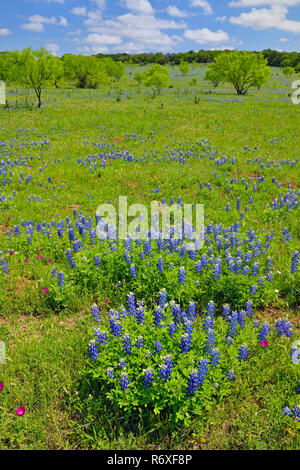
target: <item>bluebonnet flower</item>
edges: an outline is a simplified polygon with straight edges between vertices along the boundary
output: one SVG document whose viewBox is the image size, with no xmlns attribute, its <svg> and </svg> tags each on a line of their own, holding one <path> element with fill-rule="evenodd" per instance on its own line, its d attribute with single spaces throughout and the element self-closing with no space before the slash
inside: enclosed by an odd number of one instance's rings
<svg viewBox="0 0 300 470">
<path fill-rule="evenodd" d="M 238 322 L 241 328 L 244 328 L 245 327 L 246 317 L 246 311 L 244 310 L 240 310 L 242 311 L 238 312 Z"/>
<path fill-rule="evenodd" d="M 142 336 L 138 336 L 136 339 L 135 346 L 139 349 L 143 347 L 144 345 L 144 340 Z"/>
<path fill-rule="evenodd" d="M 139 306 L 136 310 L 135 318 L 136 318 L 137 323 L 143 324 L 144 323 L 145 315 L 144 311 L 144 307 L 143 305 L 139 305 Z"/>
<path fill-rule="evenodd" d="M 144 251 L 146 255 L 150 256 L 151 254 L 151 248 L 150 241 L 148 238 L 146 241 L 145 239 L 144 246 Z"/>
<path fill-rule="evenodd" d="M 72 269 L 74 269 L 76 266 L 73 255 L 72 251 L 69 247 L 67 250 L 67 255 L 69 263 Z"/>
<path fill-rule="evenodd" d="M 121 337 L 122 335 L 122 325 L 121 321 L 115 318 L 115 317 L 111 317 L 113 318 L 110 318 L 110 324 L 111 330 L 113 335 L 117 337 Z"/>
<path fill-rule="evenodd" d="M 246 345 L 241 345 L 239 349 L 238 355 L 237 357 L 240 362 L 244 361 L 248 358 L 249 350 L 247 345 L 245 344 Z"/>
<path fill-rule="evenodd" d="M 190 374 L 188 379 L 187 392 L 187 396 L 193 396 L 199 387 L 199 375 L 197 370 L 195 369 L 193 369 Z"/>
<path fill-rule="evenodd" d="M 122 391 L 125 391 L 130 388 L 129 377 L 127 373 L 125 372 L 121 372 L 120 381 L 120 386 Z"/>
<path fill-rule="evenodd" d="M 217 368 L 219 364 L 220 360 L 220 353 L 218 349 L 217 348 L 213 348 L 210 352 L 210 364 L 212 368 Z"/>
<path fill-rule="evenodd" d="M 185 269 L 182 265 L 182 267 L 180 267 L 178 276 L 178 280 L 179 284 L 184 285 L 185 281 L 186 271 L 185 273 Z"/>
<path fill-rule="evenodd" d="M 135 297 L 133 293 L 131 292 L 130 292 L 127 297 L 127 302 L 128 308 L 130 315 L 135 315 L 136 308 Z"/>
<path fill-rule="evenodd" d="M 180 351 L 182 353 L 187 353 L 191 346 L 191 335 L 187 333 L 185 333 L 181 336 Z"/>
<path fill-rule="evenodd" d="M 206 315 L 213 317 L 215 312 L 215 307 L 214 300 L 213 302 L 212 300 L 208 302 L 207 306 Z"/>
<path fill-rule="evenodd" d="M 246 308 L 247 314 L 250 319 L 253 317 L 254 313 L 252 304 L 250 300 L 249 299 L 246 303 Z"/>
<path fill-rule="evenodd" d="M 91 314 L 94 321 L 98 322 L 102 321 L 100 319 L 100 314 L 99 309 L 97 305 L 98 304 L 93 304 L 91 308 Z"/>
<path fill-rule="evenodd" d="M 151 386 L 154 379 L 153 373 L 153 369 L 149 367 L 148 368 L 143 370 L 144 374 L 144 384 L 145 388 L 149 388 Z"/>
<path fill-rule="evenodd" d="M 272 257 L 268 257 L 266 262 L 265 269 L 265 273 L 270 272 L 273 264 L 273 259 Z"/>
<path fill-rule="evenodd" d="M 154 326 L 159 327 L 162 319 L 163 312 L 161 306 L 157 306 L 154 310 Z"/>
<path fill-rule="evenodd" d="M 169 362 L 161 364 L 158 367 L 158 375 L 163 382 L 169 380 L 171 376 L 172 370 L 172 361 L 169 361 Z"/>
<path fill-rule="evenodd" d="M 157 268 L 159 272 L 162 272 L 164 264 L 164 261 L 162 257 L 159 257 L 158 261 L 157 262 Z"/>
<path fill-rule="evenodd" d="M 219 257 L 216 262 L 214 266 L 214 276 L 215 280 L 217 280 L 218 281 L 220 277 L 221 271 L 221 267 L 222 261 L 220 257 Z"/>
<path fill-rule="evenodd" d="M 196 303 L 192 301 L 189 302 L 189 303 L 187 315 L 190 320 L 193 320 L 195 316 L 196 310 Z"/>
<path fill-rule="evenodd" d="M 228 326 L 226 336 L 227 339 L 229 337 L 233 339 L 236 334 L 236 332 L 238 324 L 238 312 L 234 311 L 233 311 L 228 319 Z"/>
<path fill-rule="evenodd" d="M 226 305 L 223 305 L 223 311 L 222 315 L 224 319 L 228 319 L 228 318 L 230 315 L 230 306 L 228 304 L 224 304 Z"/>
<path fill-rule="evenodd" d="M 192 334 L 193 330 L 193 321 L 192 321 L 187 318 L 184 319 L 183 329 L 184 333 L 186 333 L 190 335 Z"/>
<path fill-rule="evenodd" d="M 157 340 L 155 343 L 155 352 L 159 352 L 163 350 L 163 348 L 160 342 L 160 341 Z"/>
<path fill-rule="evenodd" d="M 259 331 L 258 336 L 258 340 L 261 342 L 265 341 L 267 337 L 268 333 L 270 329 L 270 325 L 266 322 L 263 322 L 261 329 Z"/>
<path fill-rule="evenodd" d="M 241 205 L 240 204 L 240 199 L 238 196 L 237 201 L 237 206 L 236 204 L 237 210 L 240 210 Z"/>
<path fill-rule="evenodd" d="M 2 270 L 3 274 L 9 274 L 9 271 L 6 260 L 5 258 L 1 258 L 0 261 L 1 267 L 2 265 Z"/>
<path fill-rule="evenodd" d="M 94 361 L 98 359 L 99 355 L 98 347 L 97 346 L 95 342 L 95 340 L 93 340 L 89 342 L 88 347 L 88 351 L 90 358 Z"/>
<path fill-rule="evenodd" d="M 275 323 L 275 327 L 277 331 L 278 337 L 284 335 L 288 337 L 294 336 L 293 335 L 292 325 L 290 321 L 286 319 L 277 319 Z"/>
<path fill-rule="evenodd" d="M 296 405 L 291 409 L 290 409 L 287 407 L 286 407 L 282 410 L 284 414 L 288 416 L 297 421 L 299 421 L 300 419 L 300 406 Z"/>
<path fill-rule="evenodd" d="M 171 338 L 173 338 L 174 335 L 176 331 L 176 324 L 173 322 L 171 322 L 168 327 L 168 331 Z"/>
<path fill-rule="evenodd" d="M 53 267 L 51 271 L 52 277 L 53 278 L 55 279 L 58 273 L 57 272 L 56 267 Z"/>
<path fill-rule="evenodd" d="M 106 331 L 97 329 L 94 330 L 94 335 L 93 335 L 96 339 L 100 346 L 103 344 L 108 344 L 108 340 Z"/>
<path fill-rule="evenodd" d="M 202 268 L 202 263 L 201 261 L 197 261 L 195 265 L 195 272 L 196 272 L 200 273 L 202 271 L 203 267 Z"/>
<path fill-rule="evenodd" d="M 125 335 L 124 333 L 122 344 L 123 342 L 123 350 L 125 355 L 128 355 L 132 353 L 131 337 L 130 336 L 127 332 Z"/>
<path fill-rule="evenodd" d="M 126 263 L 130 264 L 132 261 L 130 256 L 128 252 L 129 251 L 124 250 L 123 255 L 126 262 Z"/>
<path fill-rule="evenodd" d="M 159 298 L 158 303 L 162 310 L 163 309 L 164 309 L 167 302 L 167 292 L 165 288 L 163 288 L 159 293 Z"/>
<path fill-rule="evenodd" d="M 285 229 L 284 227 L 282 233 L 283 237 L 283 241 L 286 242 L 290 241 L 292 238 L 292 236 L 289 232 L 288 234 L 288 230 L 285 226 Z"/>
<path fill-rule="evenodd" d="M 170 304 L 172 311 L 173 320 L 176 325 L 181 322 L 181 309 L 180 305 L 177 304 L 173 301 L 171 301 Z"/>
<path fill-rule="evenodd" d="M 65 283 L 64 285 L 64 272 L 60 271 L 62 272 L 59 272 L 57 276 L 58 282 L 58 284 L 61 288 L 64 287 Z"/>
<path fill-rule="evenodd" d="M 115 377 L 115 373 L 113 368 L 112 367 L 108 367 L 106 371 L 106 375 L 109 379 L 113 379 Z"/>
<path fill-rule="evenodd" d="M 136 271 L 134 264 L 131 264 L 130 269 L 130 273 L 131 277 L 135 279 L 137 278 Z"/>
<path fill-rule="evenodd" d="M 205 358 L 201 357 L 198 364 L 198 369 L 199 383 L 199 387 L 201 387 L 206 377 L 208 369 L 208 362 Z"/>
<path fill-rule="evenodd" d="M 257 276 L 257 275 L 259 271 L 259 263 L 257 262 L 255 262 L 252 267 L 251 273 L 253 276 Z"/>
<path fill-rule="evenodd" d="M 124 369 L 126 368 L 126 362 L 124 358 L 120 358 L 118 362 L 118 366 Z"/>
<path fill-rule="evenodd" d="M 205 352 L 210 353 L 211 351 L 214 347 L 215 335 L 214 330 L 210 328 L 209 330 L 208 328 L 206 339 L 205 346 L 204 348 Z"/>
<path fill-rule="evenodd" d="M 257 291 L 257 287 L 256 285 L 252 285 L 250 288 L 250 291 L 251 295 L 255 295 Z"/>
<path fill-rule="evenodd" d="M 100 267 L 101 266 L 100 259 L 99 255 L 95 255 L 94 258 L 94 263 L 96 267 Z"/>
<path fill-rule="evenodd" d="M 172 356 L 169 354 L 165 355 L 162 359 L 163 359 L 163 363 L 169 367 L 171 368 L 173 367 L 173 363 Z"/>
<path fill-rule="evenodd" d="M 234 373 L 234 370 L 230 369 L 232 370 L 230 370 L 224 375 L 227 376 L 228 379 L 232 381 L 235 380 L 236 377 Z"/>
<path fill-rule="evenodd" d="M 290 408 L 288 407 L 284 407 L 282 410 L 283 414 L 286 416 L 290 416 L 291 412 Z"/>
<path fill-rule="evenodd" d="M 299 255 L 298 251 L 295 251 L 292 258 L 291 265 L 291 272 L 292 274 L 296 273 L 298 269 Z"/>
<path fill-rule="evenodd" d="M 213 317 L 209 316 L 206 316 L 203 322 L 202 328 L 207 331 L 208 330 L 213 327 Z"/>
</svg>

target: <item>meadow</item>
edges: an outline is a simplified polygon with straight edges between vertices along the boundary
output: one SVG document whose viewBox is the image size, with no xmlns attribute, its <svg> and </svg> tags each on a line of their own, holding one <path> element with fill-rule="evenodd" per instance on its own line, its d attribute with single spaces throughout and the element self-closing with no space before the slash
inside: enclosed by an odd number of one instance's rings
<svg viewBox="0 0 300 470">
<path fill-rule="evenodd" d="M 299 449 L 299 409 L 300 373 L 295 343 L 299 337 L 299 182 L 300 122 L 299 107 L 291 103 L 291 81 L 275 68 L 270 83 L 239 98 L 231 86 L 210 87 L 203 79 L 205 66 L 194 65 L 186 77 L 174 66 L 169 87 L 153 100 L 150 90 L 138 85 L 132 77 L 143 68 L 130 65 L 122 82 L 95 90 L 68 88 L 49 88 L 43 91 L 44 105 L 37 110 L 33 91 L 9 86 L 7 107 L 0 107 L 0 337 L 6 348 L 6 364 L 0 364 L 0 449 L 269 449 Z M 204 246 L 189 253 L 178 240 L 106 240 L 96 235 L 98 205 L 106 203 L 118 206 L 119 195 L 128 196 L 128 204 L 141 203 L 149 207 L 152 200 L 165 204 L 204 204 L 205 224 Z"/>
</svg>

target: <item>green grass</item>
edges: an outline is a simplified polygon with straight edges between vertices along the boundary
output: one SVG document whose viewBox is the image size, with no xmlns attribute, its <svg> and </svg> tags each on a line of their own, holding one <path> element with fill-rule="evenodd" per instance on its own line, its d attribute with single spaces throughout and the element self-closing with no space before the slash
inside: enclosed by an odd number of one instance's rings
<svg viewBox="0 0 300 470">
<path fill-rule="evenodd" d="M 69 89 L 45 90 L 44 105 L 40 110 L 24 105 L 25 95 L 9 88 L 9 109 L 0 109 L 0 145 L 0 160 L 5 157 L 32 156 L 31 167 L 13 168 L 13 183 L 0 188 L 0 194 L 6 194 L 6 201 L 0 203 L 0 251 L 13 249 L 16 253 L 8 259 L 10 272 L 8 278 L 0 273 L 0 339 L 6 343 L 7 363 L 0 366 L 0 382 L 4 382 L 4 389 L 0 394 L 0 449 L 299 449 L 299 424 L 283 416 L 281 408 L 297 404 L 296 386 L 299 381 L 299 365 L 292 364 L 289 357 L 291 341 L 282 340 L 266 349 L 260 357 L 251 357 L 244 375 L 237 378 L 231 394 L 223 400 L 216 400 L 199 416 L 193 418 L 191 426 L 171 425 L 168 416 L 145 415 L 124 424 L 121 411 L 111 410 L 104 399 L 93 403 L 98 389 L 81 372 L 88 366 L 87 345 L 90 338 L 90 306 L 95 300 L 106 310 L 120 306 L 131 286 L 143 292 L 143 285 L 127 283 L 121 292 L 114 288 L 117 279 L 100 277 L 92 288 L 83 279 L 70 289 L 65 308 L 59 304 L 57 310 L 47 303 L 41 289 L 51 285 L 51 267 L 67 272 L 66 248 L 58 241 L 56 245 L 41 236 L 35 237 L 33 246 L 28 247 L 25 239 L 8 239 L 5 232 L 23 220 L 50 221 L 72 216 L 74 206 L 92 218 L 99 204 L 126 194 L 130 203 L 140 202 L 149 205 L 151 200 L 181 196 L 184 201 L 204 203 L 208 220 L 228 226 L 240 219 L 233 208 L 238 195 L 244 208 L 251 193 L 233 185 L 227 195 L 223 171 L 228 179 L 265 176 L 264 191 L 255 192 L 255 204 L 241 222 L 241 230 L 275 230 L 275 242 L 270 254 L 274 259 L 274 281 L 263 297 L 254 319 L 273 321 L 285 314 L 295 327 L 294 341 L 299 335 L 299 312 L 297 308 L 297 277 L 290 275 L 290 262 L 293 251 L 299 248 L 299 225 L 295 211 L 272 211 L 266 207 L 281 192 L 285 193 L 289 182 L 299 191 L 299 166 L 281 165 L 281 169 L 266 166 L 267 160 L 298 159 L 300 122 L 299 109 L 290 102 L 290 81 L 279 75 L 279 89 L 269 85 L 238 100 L 230 86 L 214 90 L 201 80 L 205 67 L 194 67 L 188 77 L 182 77 L 176 68 L 172 72 L 171 87 L 153 101 L 149 91 L 138 87 L 131 77 L 137 72 L 133 65 L 127 72 L 128 80 L 118 85 L 118 90 L 106 88 L 94 91 Z M 114 150 L 127 150 L 139 158 L 153 150 L 163 157 L 167 146 L 187 148 L 204 138 L 220 156 L 236 157 L 239 166 L 227 164 L 219 167 L 207 158 L 191 158 L 185 166 L 177 162 L 157 164 L 152 161 L 130 163 L 111 159 L 107 168 L 91 172 L 76 160 L 103 151 L 93 144 L 114 144 Z M 221 186 L 219 191 L 199 190 L 199 181 Z M 292 241 L 284 245 L 281 234 L 284 226 L 292 235 Z M 17 183 L 20 172 L 33 177 L 29 184 Z M 256 156 L 265 158 L 264 167 L 246 161 Z M 20 419 L 15 412 L 18 406 L 25 406 L 27 412 Z M 192 76 L 199 77 L 198 87 L 189 86 Z M 271 181 L 273 176 L 283 185 L 279 190 Z M 227 214 L 224 209 L 227 202 L 231 202 L 232 210 Z M 44 202 L 27 201 L 35 195 Z M 44 259 L 35 258 L 39 248 Z M 46 183 L 49 175 L 56 185 Z M 161 194 L 152 193 L 159 185 Z M 33 102 L 33 95 L 29 94 L 27 102 Z M 15 188 L 17 195 L 8 201 Z M 213 178 L 216 169 L 218 182 Z M 42 144 L 46 137 L 49 144 Z M 244 150 L 245 145 L 253 151 Z"/>
</svg>

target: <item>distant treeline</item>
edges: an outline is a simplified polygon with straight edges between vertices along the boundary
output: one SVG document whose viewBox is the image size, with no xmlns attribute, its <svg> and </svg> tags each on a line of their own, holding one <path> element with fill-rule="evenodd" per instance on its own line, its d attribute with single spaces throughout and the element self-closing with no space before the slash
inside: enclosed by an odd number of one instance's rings
<svg viewBox="0 0 300 470">
<path fill-rule="evenodd" d="M 162 65 L 168 64 L 171 65 L 178 65 L 182 62 L 194 63 L 211 63 L 223 51 L 211 50 L 203 50 L 195 51 L 191 50 L 191 51 L 179 53 L 170 53 L 164 54 L 160 52 L 156 53 L 151 53 L 129 54 L 125 53 L 113 54 L 98 54 L 97 57 L 109 57 L 116 61 L 127 63 L 139 64 L 144 65 L 156 63 Z M 276 50 L 267 49 L 262 51 L 263 56 L 268 60 L 268 65 L 274 67 L 296 67 L 300 62 L 300 53 L 294 52 L 280 52 Z"/>
</svg>

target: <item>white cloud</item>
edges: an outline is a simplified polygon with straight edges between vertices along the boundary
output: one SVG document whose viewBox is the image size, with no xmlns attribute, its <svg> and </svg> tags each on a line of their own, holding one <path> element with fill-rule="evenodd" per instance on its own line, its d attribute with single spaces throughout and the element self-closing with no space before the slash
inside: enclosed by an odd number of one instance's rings
<svg viewBox="0 0 300 470">
<path fill-rule="evenodd" d="M 105 0 L 92 0 L 92 2 L 96 5 L 97 9 L 104 10 L 106 2 Z"/>
<path fill-rule="evenodd" d="M 122 39 L 118 36 L 114 35 L 109 35 L 94 33 L 90 33 L 87 37 L 83 39 L 83 42 L 90 44 L 93 46 L 113 45 L 117 45 L 122 43 Z"/>
<path fill-rule="evenodd" d="M 146 15 L 150 15 L 154 13 L 152 6 L 148 0 L 122 0 L 121 3 L 123 6 L 134 12 Z"/>
<path fill-rule="evenodd" d="M 217 50 L 221 51 L 230 50 L 230 51 L 234 50 L 234 47 L 230 46 L 215 46 L 217 47 L 213 47 L 209 50 Z"/>
<path fill-rule="evenodd" d="M 192 7 L 201 7 L 203 10 L 205 14 L 212 14 L 213 12 L 212 8 L 208 2 L 209 1 L 203 0 L 191 0 L 190 5 Z"/>
<path fill-rule="evenodd" d="M 173 19 L 166 20 L 158 18 L 152 14 L 139 14 L 129 13 L 107 20 L 102 18 L 102 14 L 99 10 L 88 13 L 84 23 L 90 33 L 97 33 L 105 35 L 113 35 L 121 37 L 123 42 L 122 47 L 127 45 L 127 49 L 138 51 L 142 50 L 155 51 L 168 51 L 179 42 L 178 37 L 167 34 L 162 30 L 175 30 L 184 29 L 188 26 L 182 21 L 177 21 Z"/>
<path fill-rule="evenodd" d="M 216 18 L 215 17 L 216 21 L 223 23 L 226 21 L 227 17 L 225 16 L 223 16 L 219 17 L 221 16 L 217 17 Z"/>
<path fill-rule="evenodd" d="M 60 17 L 60 22 L 58 24 L 64 27 L 67 27 L 68 26 L 68 22 L 66 18 L 61 16 Z"/>
<path fill-rule="evenodd" d="M 45 49 L 46 49 L 55 56 L 56 56 L 58 51 L 60 48 L 60 46 L 54 43 L 49 43 L 45 44 Z"/>
<path fill-rule="evenodd" d="M 87 13 L 87 8 L 85 7 L 75 7 L 71 10 L 71 14 L 72 13 L 76 15 L 85 16 Z"/>
<path fill-rule="evenodd" d="M 235 7 L 254 7 L 266 5 L 275 6 L 277 5 L 282 6 L 293 6 L 299 4 L 300 4 L 300 0 L 240 0 L 236 1 L 231 1 L 228 6 Z"/>
<path fill-rule="evenodd" d="M 60 20 L 58 21 L 54 16 L 50 17 L 46 17 L 37 14 L 37 15 L 30 16 L 28 19 L 28 23 L 24 23 L 21 27 L 21 29 L 30 31 L 35 32 L 43 32 L 45 28 L 44 27 L 45 24 L 59 25 L 65 27 L 66 27 L 68 23 L 66 18 L 60 16 Z"/>
<path fill-rule="evenodd" d="M 7 36 L 13 33 L 7 28 L 0 28 L 0 36 Z"/>
<path fill-rule="evenodd" d="M 264 8 L 260 9 L 252 8 L 250 12 L 245 13 L 241 13 L 238 17 L 230 17 L 230 23 L 234 24 L 252 28 L 256 30 L 263 30 L 271 28 L 276 28 L 278 29 L 295 33 L 300 33 L 300 22 L 293 20 L 289 20 L 285 18 L 288 12 L 287 6 L 279 5 L 275 5 L 270 8 Z"/>
<path fill-rule="evenodd" d="M 195 42 L 199 44 L 216 43 L 226 42 L 230 39 L 226 31 L 220 30 L 213 32 L 206 28 L 201 28 L 203 29 L 199 29 L 193 30 L 187 29 L 184 33 L 184 37 L 187 39 L 193 40 Z"/>
<path fill-rule="evenodd" d="M 104 54 L 109 52 L 109 49 L 105 46 L 82 46 L 84 47 L 79 47 L 77 48 L 77 52 L 84 54 L 90 55 L 95 54 Z"/>
<path fill-rule="evenodd" d="M 286 38 L 280 38 L 280 42 L 286 42 L 289 40 Z"/>
<path fill-rule="evenodd" d="M 184 18 L 188 16 L 188 13 L 185 11 L 180 10 L 174 5 L 169 5 L 166 10 L 166 11 L 170 17 L 171 16 L 177 18 Z"/>
</svg>

